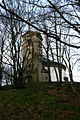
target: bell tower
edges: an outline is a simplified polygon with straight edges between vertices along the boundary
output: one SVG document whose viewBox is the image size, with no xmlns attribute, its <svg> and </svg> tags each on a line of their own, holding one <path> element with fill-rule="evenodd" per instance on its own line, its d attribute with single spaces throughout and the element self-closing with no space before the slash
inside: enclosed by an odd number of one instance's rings
<svg viewBox="0 0 80 120">
<path fill-rule="evenodd" d="M 25 60 L 24 64 L 25 70 L 25 75 L 28 81 L 32 80 L 33 81 L 38 82 L 36 81 L 41 81 L 39 80 L 40 78 L 40 74 L 42 67 L 41 59 L 42 57 L 42 46 L 41 48 L 42 44 L 42 38 L 40 34 L 41 33 L 30 31 L 26 32 L 22 37 L 23 37 L 23 56 Z"/>
</svg>

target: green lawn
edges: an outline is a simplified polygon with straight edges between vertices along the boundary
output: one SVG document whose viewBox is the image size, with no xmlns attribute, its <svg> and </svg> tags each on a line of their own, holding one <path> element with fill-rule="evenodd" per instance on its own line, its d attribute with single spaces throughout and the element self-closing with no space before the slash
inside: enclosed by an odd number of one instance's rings
<svg viewBox="0 0 80 120">
<path fill-rule="evenodd" d="M 31 83 L 33 84 L 28 84 L 25 89 L 18 90 L 14 89 L 8 89 L 0 90 L 0 120 L 80 120 L 80 98 L 77 97 L 73 92 L 70 87 L 70 85 L 63 84 L 65 85 L 61 86 L 61 89 L 57 89 L 56 84 L 57 83 Z M 80 84 L 76 87 L 78 87 L 78 92 L 79 90 Z"/>
</svg>

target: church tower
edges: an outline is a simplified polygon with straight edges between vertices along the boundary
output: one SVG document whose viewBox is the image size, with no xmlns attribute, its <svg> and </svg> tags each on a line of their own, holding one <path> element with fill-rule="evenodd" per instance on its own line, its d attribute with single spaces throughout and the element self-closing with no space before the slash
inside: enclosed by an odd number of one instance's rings
<svg viewBox="0 0 80 120">
<path fill-rule="evenodd" d="M 32 78 L 32 81 L 38 82 L 36 81 L 43 81 L 41 79 L 42 73 L 41 75 L 42 65 L 42 61 L 41 63 L 42 59 L 41 61 L 42 55 L 42 46 L 41 48 L 42 44 L 42 38 L 40 34 L 41 33 L 29 31 L 27 32 L 22 36 L 23 38 L 23 55 L 25 59 L 24 65 L 25 69 L 25 75 L 27 75 L 26 78 L 30 81 Z"/>
</svg>

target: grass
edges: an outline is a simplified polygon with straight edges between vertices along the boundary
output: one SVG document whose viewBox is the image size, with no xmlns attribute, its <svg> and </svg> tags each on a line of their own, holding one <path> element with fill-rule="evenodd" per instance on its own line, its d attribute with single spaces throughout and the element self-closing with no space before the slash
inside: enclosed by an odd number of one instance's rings
<svg viewBox="0 0 80 120">
<path fill-rule="evenodd" d="M 14 89 L 4 89 L 0 91 L 0 120 L 80 120 L 80 98 L 77 97 L 75 93 L 71 90 L 70 84 L 65 84 L 61 86 L 60 85 L 60 89 L 58 85 L 58 89 L 56 89 L 57 87 L 56 83 L 30 83 L 32 84 L 28 84 L 25 89 L 18 90 Z M 80 84 L 76 84 L 76 82 L 74 85 L 78 91 L 79 93 Z"/>
</svg>

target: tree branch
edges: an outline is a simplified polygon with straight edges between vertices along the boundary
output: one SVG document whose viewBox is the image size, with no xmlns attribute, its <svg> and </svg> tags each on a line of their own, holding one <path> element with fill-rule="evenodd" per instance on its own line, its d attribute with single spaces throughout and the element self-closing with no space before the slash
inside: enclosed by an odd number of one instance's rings
<svg viewBox="0 0 80 120">
<path fill-rule="evenodd" d="M 34 25 L 24 19 L 23 18 L 12 11 L 8 9 L 0 3 L 0 7 L 12 14 L 16 16 L 17 18 L 23 22 L 24 22 L 29 25 L 36 29 L 37 30 L 45 34 L 49 37 L 53 38 L 62 43 L 70 47 L 77 48 L 77 49 L 80 48 L 80 46 L 78 46 L 66 43 L 66 42 L 60 40 L 59 36 L 58 36 L 55 34 L 49 33 L 45 30 L 40 29 Z M 49 1 L 51 5 L 53 5 L 53 6 L 62 17 L 65 21 L 66 20 L 66 22 L 72 25 L 73 26 L 75 25 L 72 24 L 64 18 L 63 16 L 55 6 L 48 0 L 46 1 Z M 79 30 L 75 30 L 79 32 L 80 32 Z M 77 29 L 77 28 L 76 27 L 76 29 Z"/>
<path fill-rule="evenodd" d="M 67 20 L 57 8 L 50 0 L 46 0 L 49 2 L 53 9 L 55 9 L 65 22 L 67 22 L 70 26 L 74 27 L 72 28 L 76 30 L 74 31 L 77 31 L 79 34 L 80 32 L 79 28 L 78 30 L 76 26 Z"/>
</svg>

